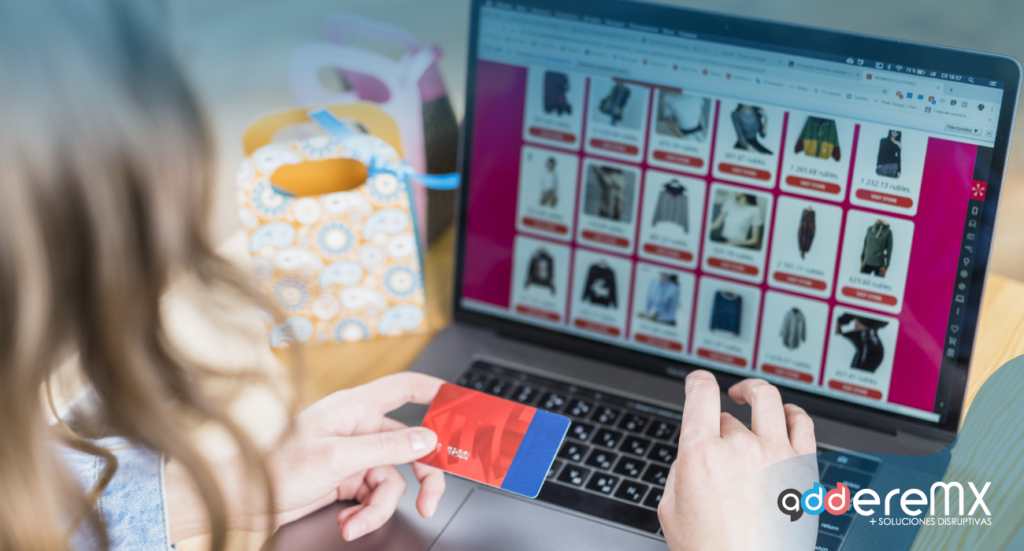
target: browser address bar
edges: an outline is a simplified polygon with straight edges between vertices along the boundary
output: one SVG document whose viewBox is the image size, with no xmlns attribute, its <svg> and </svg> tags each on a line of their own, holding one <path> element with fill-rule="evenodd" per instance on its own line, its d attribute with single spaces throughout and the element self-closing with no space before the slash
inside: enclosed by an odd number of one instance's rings
<svg viewBox="0 0 1024 551">
<path fill-rule="evenodd" d="M 641 48 L 635 48 L 630 44 L 621 42 L 614 44 L 587 39 L 576 35 L 555 35 L 548 32 L 523 29 L 521 35 L 544 40 L 555 41 L 562 44 L 574 44 L 599 49 L 600 53 L 624 53 L 648 56 L 655 56 L 675 62 L 692 64 L 705 67 L 724 68 L 762 74 L 766 71 L 762 67 L 735 63 L 715 58 L 711 56 L 702 56 L 698 57 L 686 55 L 660 48 L 653 48 L 648 45 Z M 610 52 L 608 48 L 614 48 L 615 52 Z"/>
</svg>

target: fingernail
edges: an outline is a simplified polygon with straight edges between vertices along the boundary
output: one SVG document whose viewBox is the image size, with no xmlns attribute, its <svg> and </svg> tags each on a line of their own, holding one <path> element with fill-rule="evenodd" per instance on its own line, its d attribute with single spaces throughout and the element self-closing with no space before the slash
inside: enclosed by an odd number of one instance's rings
<svg viewBox="0 0 1024 551">
<path fill-rule="evenodd" d="M 356 521 L 351 524 L 349 531 L 349 541 L 357 539 L 366 533 L 366 524 L 361 521 Z"/>
<path fill-rule="evenodd" d="M 428 507 L 428 511 L 431 517 L 435 514 L 439 503 L 440 496 L 432 496 L 429 501 Z"/>
<path fill-rule="evenodd" d="M 409 436 L 411 447 L 413 452 L 418 452 L 422 450 L 426 447 L 426 443 L 418 431 L 411 431 Z"/>
</svg>

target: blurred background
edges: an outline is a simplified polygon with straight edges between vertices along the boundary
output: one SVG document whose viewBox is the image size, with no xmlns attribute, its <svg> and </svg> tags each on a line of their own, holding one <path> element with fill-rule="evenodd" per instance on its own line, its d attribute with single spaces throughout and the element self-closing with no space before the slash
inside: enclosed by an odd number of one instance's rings
<svg viewBox="0 0 1024 551">
<path fill-rule="evenodd" d="M 426 44 L 438 44 L 444 55 L 438 65 L 457 118 L 462 119 L 464 100 L 469 14 L 468 0 L 169 0 L 172 23 L 180 55 L 208 111 L 218 146 L 218 190 L 214 237 L 220 242 L 240 229 L 235 207 L 234 174 L 243 157 L 240 141 L 246 126 L 262 114 L 291 105 L 287 79 L 287 62 L 290 51 L 303 42 L 323 39 L 323 20 L 330 14 L 343 11 L 405 28 Z M 1024 35 L 1019 30 L 1024 17 L 1024 3 L 1019 0 L 981 0 L 969 3 L 928 0 L 863 0 L 855 2 L 823 2 L 816 0 L 678 0 L 664 3 L 869 34 L 1000 53 L 1024 60 Z M 1016 214 L 1024 212 L 1024 144 L 1020 138 L 1012 147 L 992 257 L 993 272 L 1024 281 L 1024 217 Z"/>
</svg>

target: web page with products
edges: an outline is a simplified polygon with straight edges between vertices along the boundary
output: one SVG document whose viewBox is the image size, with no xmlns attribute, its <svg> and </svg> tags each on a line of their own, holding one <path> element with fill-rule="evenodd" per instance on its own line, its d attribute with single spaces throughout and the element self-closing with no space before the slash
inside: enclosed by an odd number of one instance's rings
<svg viewBox="0 0 1024 551">
<path fill-rule="evenodd" d="M 722 370 L 925 420 L 938 421 L 936 392 L 941 368 L 955 356 L 972 243 L 985 188 L 1002 91 L 999 87 L 946 81 L 925 71 L 899 72 L 880 62 L 839 62 L 715 43 L 622 23 L 494 4 L 481 10 L 465 243 L 461 307 L 692 364 Z"/>
</svg>

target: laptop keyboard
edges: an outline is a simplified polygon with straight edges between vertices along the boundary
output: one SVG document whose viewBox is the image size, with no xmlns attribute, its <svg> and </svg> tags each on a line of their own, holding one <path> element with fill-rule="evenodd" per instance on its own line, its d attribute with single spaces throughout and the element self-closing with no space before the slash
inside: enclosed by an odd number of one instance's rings
<svg viewBox="0 0 1024 551">
<path fill-rule="evenodd" d="M 537 499 L 655 534 L 661 534 L 657 511 L 671 464 L 676 459 L 681 412 L 494 364 L 486 361 L 475 361 L 457 381 L 459 385 L 564 415 L 572 420 L 567 436 L 551 468 Z M 831 490 L 837 482 L 843 482 L 854 492 L 869 485 L 879 465 L 878 460 L 855 454 L 819 450 L 819 475 L 822 484 Z M 817 551 L 839 551 L 854 518 L 852 510 L 842 516 L 820 515 Z"/>
<path fill-rule="evenodd" d="M 837 482 L 842 482 L 849 487 L 851 495 L 869 486 L 880 465 L 880 460 L 857 454 L 830 451 L 819 448 L 818 455 L 818 465 L 820 482 L 828 491 L 835 488 Z M 852 507 L 845 514 L 837 517 L 829 514 L 819 514 L 818 538 L 815 551 L 839 551 L 857 514 Z"/>
<path fill-rule="evenodd" d="M 456 384 L 567 416 L 572 420 L 566 439 L 553 464 L 537 499 L 652 533 L 661 533 L 657 510 L 671 463 L 675 460 L 681 412 L 539 376 L 477 360 Z"/>
</svg>

